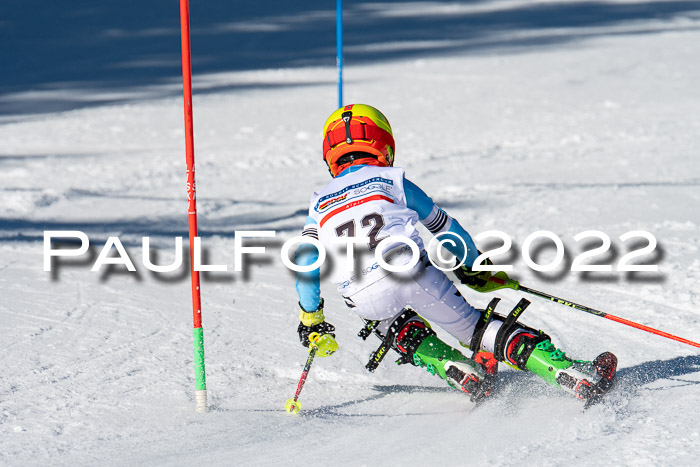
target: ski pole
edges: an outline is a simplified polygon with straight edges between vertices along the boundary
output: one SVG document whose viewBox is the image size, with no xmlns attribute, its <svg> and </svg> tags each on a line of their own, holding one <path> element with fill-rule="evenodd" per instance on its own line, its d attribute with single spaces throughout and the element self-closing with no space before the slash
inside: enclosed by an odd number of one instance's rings
<svg viewBox="0 0 700 467">
<path fill-rule="evenodd" d="M 285 408 L 288 413 L 296 414 L 300 411 L 301 405 L 298 401 L 299 396 L 307 378 L 310 368 L 316 354 L 318 347 L 312 344 L 309 351 L 309 355 L 297 386 L 296 392 L 294 397 L 287 400 L 285 404 Z"/>
<path fill-rule="evenodd" d="M 653 328 L 598 310 L 582 305 L 539 291 L 523 286 L 517 281 L 510 279 L 504 279 L 492 276 L 489 280 L 494 283 L 501 285 L 501 288 L 509 288 L 531 294 L 582 311 L 642 330 L 657 335 L 689 345 L 700 348 L 700 343 L 695 342 L 657 329 Z"/>
</svg>

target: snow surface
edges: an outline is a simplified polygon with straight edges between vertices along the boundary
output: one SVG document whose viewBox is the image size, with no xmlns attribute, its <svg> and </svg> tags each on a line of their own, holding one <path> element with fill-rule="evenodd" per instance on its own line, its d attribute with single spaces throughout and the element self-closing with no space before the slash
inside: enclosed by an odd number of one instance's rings
<svg viewBox="0 0 700 467">
<path fill-rule="evenodd" d="M 340 350 L 334 357 L 316 360 L 301 396 L 301 416 L 286 415 L 283 402 L 293 395 L 307 353 L 297 342 L 294 281 L 278 258 L 281 243 L 300 231 L 310 193 L 329 179 L 320 157 L 320 127 L 336 104 L 332 2 L 275 2 L 228 11 L 222 6 L 193 6 L 194 100 L 199 222 L 208 262 L 228 265 L 229 272 L 204 274 L 202 292 L 210 414 L 195 413 L 190 288 L 186 268 L 167 274 L 153 274 L 142 265 L 141 237 L 150 236 L 154 260 L 163 265 L 174 260 L 174 237 L 187 237 L 183 122 L 179 78 L 178 10 L 156 1 L 143 15 L 114 14 L 118 2 L 99 2 L 102 6 L 60 5 L 64 31 L 51 22 L 56 5 L 29 22 L 33 2 L 3 3 L 4 60 L 12 72 L 0 87 L 0 192 L 0 323 L 0 464 L 129 464 L 296 465 L 315 461 L 343 465 L 696 465 L 699 452 L 700 355 L 698 349 L 535 298 L 522 321 L 545 330 L 573 357 L 590 358 L 607 349 L 620 357 L 619 384 L 607 401 L 584 412 L 580 403 L 529 375 L 503 367 L 503 394 L 478 407 L 422 370 L 385 363 L 372 375 L 363 368 L 377 342 L 357 339 L 360 322 L 325 283 L 326 315 L 336 326 Z M 700 3 L 691 1 L 625 1 L 346 2 L 346 102 L 366 102 L 381 108 L 395 127 L 398 165 L 473 234 L 497 228 L 513 237 L 514 248 L 497 262 L 515 264 L 514 276 L 527 285 L 696 341 L 700 340 L 700 163 Z M 656 250 L 638 261 L 660 266 L 660 273 L 567 273 L 574 256 L 600 243 L 573 240 L 574 234 L 594 229 L 610 235 L 614 248 L 597 262 L 615 265 L 623 254 L 645 244 L 619 241 L 620 234 L 645 229 L 659 240 Z M 543 229 L 555 232 L 566 244 L 565 266 L 552 273 L 534 273 L 519 255 L 528 234 Z M 43 271 L 43 231 L 80 229 L 89 235 L 93 249 L 82 258 L 59 260 L 51 273 Z M 257 242 L 269 249 L 242 272 L 233 272 L 235 230 L 276 230 L 277 239 Z M 119 236 L 137 267 L 137 274 L 120 267 L 89 271 L 107 237 Z M 502 309 L 509 309 L 523 294 L 501 290 Z M 491 297 L 464 291 L 471 302 L 482 307 Z M 549 262 L 554 250 L 538 246 L 538 262 Z"/>
</svg>

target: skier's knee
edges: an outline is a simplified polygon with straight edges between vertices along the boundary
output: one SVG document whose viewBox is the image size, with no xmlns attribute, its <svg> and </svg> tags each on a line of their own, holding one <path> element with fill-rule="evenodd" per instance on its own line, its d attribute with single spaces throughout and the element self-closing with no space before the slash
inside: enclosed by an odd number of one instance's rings
<svg viewBox="0 0 700 467">
<path fill-rule="evenodd" d="M 477 324 L 469 346 L 475 353 L 482 349 L 493 353 L 497 360 L 509 363 L 521 369 L 525 369 L 527 361 L 535 347 L 540 343 L 551 338 L 547 334 L 515 321 L 520 311 L 517 307 L 506 317 L 494 312 L 499 299 L 494 299 L 485 310 L 481 311 L 481 316 Z M 523 309 L 528 305 L 524 303 Z"/>
<path fill-rule="evenodd" d="M 503 342 L 497 344 L 497 348 L 502 349 L 502 361 L 506 361 L 520 369 L 525 370 L 527 361 L 538 344 L 550 340 L 550 336 L 540 330 L 539 331 L 527 326 L 520 325 L 508 336 L 503 336 Z"/>
<path fill-rule="evenodd" d="M 414 354 L 425 338 L 431 335 L 435 335 L 435 333 L 427 324 L 427 323 L 417 315 L 405 321 L 398 327 L 395 340 L 392 347 L 400 354 L 402 363 L 414 363 Z"/>
</svg>

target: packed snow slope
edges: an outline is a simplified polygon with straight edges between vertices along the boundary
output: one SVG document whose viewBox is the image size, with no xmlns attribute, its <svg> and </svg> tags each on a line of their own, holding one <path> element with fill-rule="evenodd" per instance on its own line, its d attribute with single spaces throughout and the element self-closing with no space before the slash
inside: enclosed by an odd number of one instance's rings
<svg viewBox="0 0 700 467">
<path fill-rule="evenodd" d="M 283 241 L 299 233 L 311 193 L 329 180 L 320 156 L 321 126 L 336 104 L 332 2 L 265 2 L 269 9 L 249 5 L 192 7 L 195 94 L 194 103 L 199 222 L 207 263 L 227 265 L 229 271 L 204 274 L 202 292 L 210 414 L 195 413 L 190 288 L 186 266 L 163 275 L 144 268 L 142 237 L 150 237 L 152 261 L 165 265 L 175 260 L 175 236 L 187 237 L 183 117 L 179 80 L 178 16 L 170 2 L 77 2 L 68 6 L 11 1 L 2 3 L 3 64 L 10 67 L 0 86 L 0 288 L 0 464 L 215 465 L 289 465 L 318 462 L 346 465 L 696 465 L 699 451 L 700 357 L 698 349 L 534 297 L 522 321 L 545 331 L 572 357 L 589 359 L 607 349 L 620 357 L 619 383 L 606 402 L 583 412 L 579 402 L 528 375 L 503 366 L 502 394 L 478 407 L 421 369 L 395 366 L 390 355 L 373 375 L 363 368 L 377 341 L 356 338 L 361 323 L 325 282 L 326 318 L 338 328 L 339 353 L 315 361 L 301 397 L 302 411 L 298 417 L 284 413 L 284 401 L 293 395 L 307 352 L 298 344 L 295 281 L 278 257 Z M 372 103 L 386 114 L 395 130 L 398 165 L 472 234 L 498 229 L 513 238 L 512 249 L 494 260 L 515 266 L 512 275 L 526 285 L 695 341 L 700 341 L 700 164 L 700 4 L 689 1 L 510 1 L 464 2 L 346 2 L 346 102 Z M 539 274 L 526 265 L 520 253 L 527 236 L 542 229 L 560 236 L 567 254 L 557 270 Z M 46 230 L 79 230 L 88 234 L 92 249 L 81 257 L 56 260 L 50 273 L 43 270 L 43 235 Z M 604 232 L 612 241 L 611 249 L 591 261 L 614 266 L 609 273 L 571 272 L 573 258 L 602 244 L 593 237 L 576 242 L 574 236 L 589 229 Z M 243 272 L 234 272 L 234 234 L 242 230 L 275 230 L 277 238 L 247 242 L 266 247 L 266 255 L 252 255 Z M 622 256 L 647 244 L 643 239 L 620 240 L 620 234 L 648 230 L 659 244 L 631 263 L 659 265 L 659 272 L 629 273 L 615 271 Z M 118 266 L 90 270 L 109 236 L 119 236 L 137 271 Z M 506 311 L 523 295 L 512 290 L 485 295 L 463 290 L 470 302 L 482 307 L 496 294 Z M 538 241 L 529 251 L 543 265 L 555 258 L 551 242 Z"/>
</svg>

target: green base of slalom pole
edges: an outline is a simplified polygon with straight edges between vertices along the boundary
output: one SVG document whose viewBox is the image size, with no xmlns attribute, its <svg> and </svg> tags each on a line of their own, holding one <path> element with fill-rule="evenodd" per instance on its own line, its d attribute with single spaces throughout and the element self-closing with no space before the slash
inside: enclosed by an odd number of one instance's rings
<svg viewBox="0 0 700 467">
<path fill-rule="evenodd" d="M 204 349 L 203 328 L 193 328 L 194 361 L 195 371 L 195 400 L 197 412 L 208 412 L 207 394 L 206 385 L 206 376 L 204 358 Z"/>
</svg>

